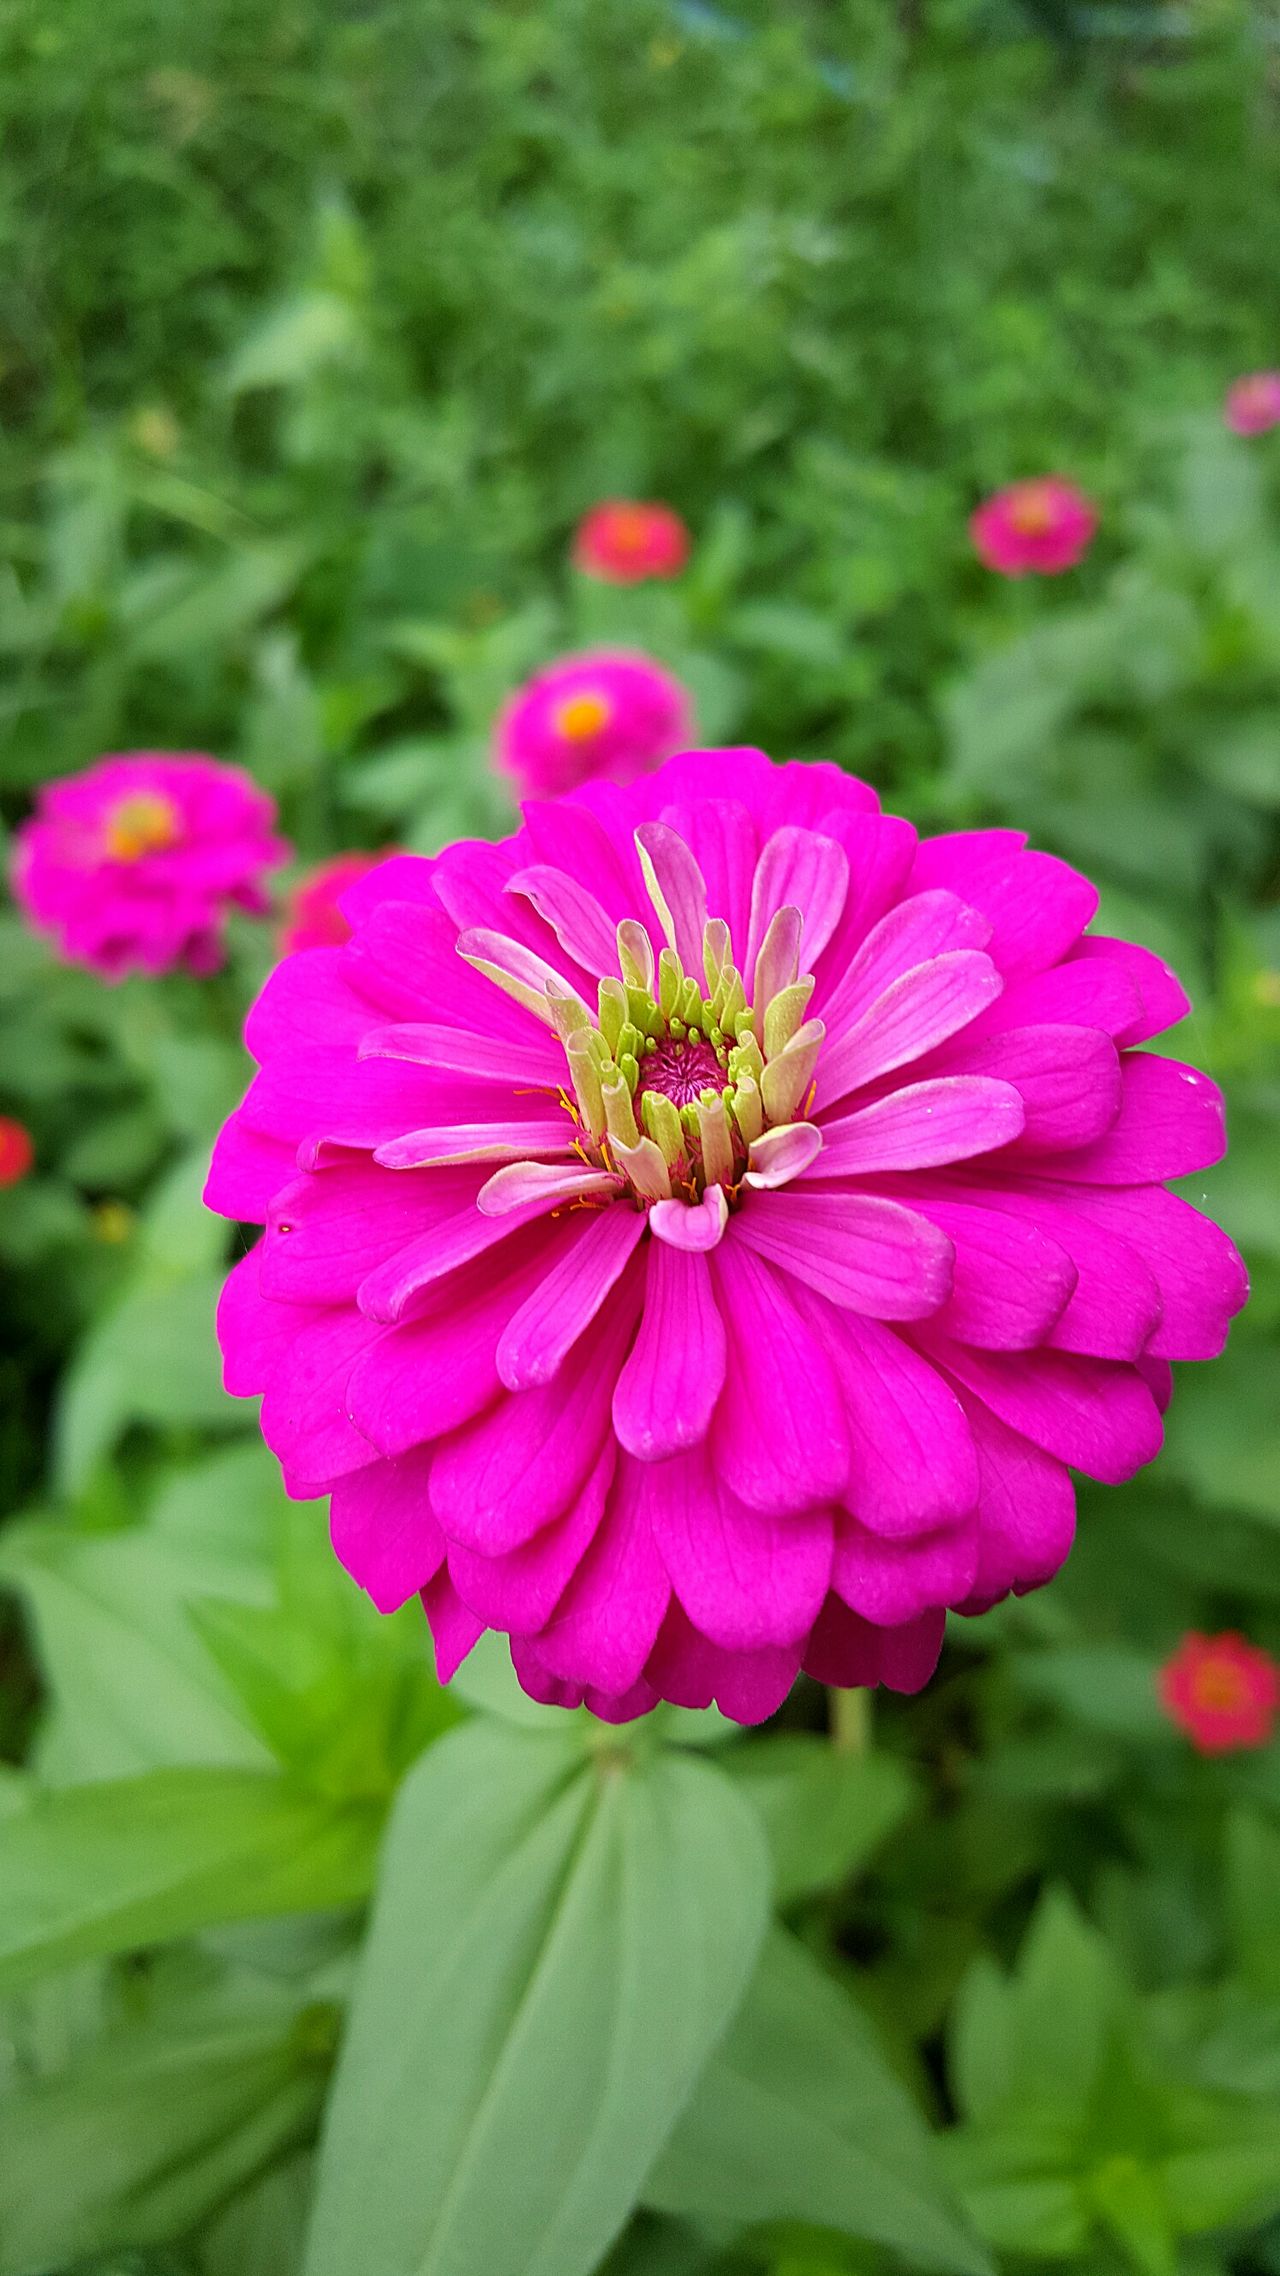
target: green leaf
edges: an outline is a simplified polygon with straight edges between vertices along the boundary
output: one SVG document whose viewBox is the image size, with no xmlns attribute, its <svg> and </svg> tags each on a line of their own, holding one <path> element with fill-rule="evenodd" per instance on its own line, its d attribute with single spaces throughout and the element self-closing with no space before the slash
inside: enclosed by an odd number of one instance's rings
<svg viewBox="0 0 1280 2276">
<path fill-rule="evenodd" d="M 845 1882 L 874 1852 L 907 1814 L 915 1792 L 910 1775 L 900 1763 L 883 1753 L 857 1757 L 835 1750 L 826 1739 L 809 1733 L 781 1733 L 750 1742 L 728 1756 L 725 1765 L 760 1811 L 772 1853 L 776 1902 L 785 1905 L 804 1895 Z"/>
<path fill-rule="evenodd" d="M 1228 1913 L 1240 1970 L 1251 1992 L 1259 1998 L 1280 1998 L 1280 1829 L 1252 1814 L 1239 1810 L 1229 1818 L 1226 1828 L 1226 1888 Z"/>
<path fill-rule="evenodd" d="M 768 1867 L 757 1825 L 729 1782 L 705 1761 L 653 1754 L 634 1758 L 617 1742 L 584 1759 L 576 1730 L 552 1737 L 480 1720 L 443 1739 L 406 1780 L 392 1822 L 374 1915 L 323 2140 L 306 2276 L 348 2276 L 358 2267 L 386 2276 L 588 2276 L 627 2216 L 652 2161 L 743 1990 L 763 1928 Z"/>
<path fill-rule="evenodd" d="M 793 1938 L 776 1929 L 728 2039 L 711 2061 L 646 2186 L 645 2198 L 654 2208 L 696 2220 L 744 2224 L 784 2219 L 806 2220 L 888 2246 L 924 2268 L 978 2273 L 990 2267 L 935 2166 L 927 2129 L 885 2058 L 866 2016 Z"/>
<path fill-rule="evenodd" d="M 0 1826 L 0 1991 L 81 1959 L 186 1936 L 212 1924 L 341 1906 L 361 1899 L 371 1883 L 380 1819 L 375 1811 L 326 1807 L 296 1793 L 280 1778 L 250 1771 L 181 1769 L 45 1793 Z"/>
<path fill-rule="evenodd" d="M 1156 1684 L 1157 1664 L 1155 1656 L 1123 1643 L 1099 1643 L 1017 1656 L 1012 1665 L 1021 1686 L 1033 1696 L 1051 1701 L 1077 1723 L 1110 1736 L 1168 1742 L 1170 1728 L 1160 1706 Z"/>
<path fill-rule="evenodd" d="M 5 2098 L 0 2136 L 0 2276 L 35 2276 L 96 2249 L 168 2242 L 187 2233 L 289 2147 L 306 2139 L 320 2113 L 332 2030 L 326 2011 L 307 2013 L 273 1999 L 257 2012 L 200 2018 L 165 2017 L 110 2038 L 64 2076 L 40 2081 Z M 275 2262 L 270 2276 L 284 2276 L 283 2263 Z"/>
<path fill-rule="evenodd" d="M 312 2182 L 312 2160 L 309 2154 L 298 2154 L 271 2169 L 249 2188 L 239 2192 L 203 2236 L 198 2264 L 201 2276 L 300 2276 Z"/>
</svg>

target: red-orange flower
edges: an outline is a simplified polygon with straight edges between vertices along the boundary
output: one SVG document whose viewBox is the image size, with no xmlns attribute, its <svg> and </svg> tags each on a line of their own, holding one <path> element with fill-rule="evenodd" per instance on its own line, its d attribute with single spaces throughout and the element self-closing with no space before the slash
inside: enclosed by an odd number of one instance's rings
<svg viewBox="0 0 1280 2276">
<path fill-rule="evenodd" d="M 1211 1637 L 1191 1631 L 1159 1672 L 1159 1695 L 1166 1713 L 1189 1737 L 1199 1753 L 1216 1754 L 1264 1746 L 1270 1739 L 1280 1707 L 1280 1665 L 1267 1653 L 1233 1632 Z"/>
<path fill-rule="evenodd" d="M 33 1164 L 34 1148 L 30 1134 L 22 1123 L 11 1117 L 0 1115 L 0 1188 L 14 1185 L 27 1175 Z"/>
<path fill-rule="evenodd" d="M 689 531 L 676 511 L 661 503 L 609 500 L 590 509 L 579 524 L 574 543 L 574 561 L 579 570 L 605 581 L 626 584 L 677 575 L 689 555 Z"/>
</svg>

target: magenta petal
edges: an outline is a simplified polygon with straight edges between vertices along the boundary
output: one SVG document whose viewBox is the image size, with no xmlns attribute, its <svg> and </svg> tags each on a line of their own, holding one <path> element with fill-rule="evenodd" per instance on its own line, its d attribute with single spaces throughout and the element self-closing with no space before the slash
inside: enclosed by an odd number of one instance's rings
<svg viewBox="0 0 1280 2276">
<path fill-rule="evenodd" d="M 677 1595 L 697 1630 L 726 1649 L 750 1651 L 799 1642 L 807 1633 L 825 1596 L 831 1568 L 832 1520 L 829 1509 L 812 1509 L 779 1516 L 750 1509 L 725 1488 L 703 1447 L 654 1468 L 649 1499 L 656 1542 Z"/>
<path fill-rule="evenodd" d="M 436 906 L 432 880 L 435 864 L 429 857 L 406 854 L 392 854 L 346 886 L 341 897 L 341 909 L 351 925 L 367 921 L 383 902 Z"/>
<path fill-rule="evenodd" d="M 1047 1158 L 1041 1166 L 1048 1175 L 1090 1183 L 1122 1185 L 1152 1183 L 1196 1173 L 1221 1159 L 1226 1143 L 1222 1097 L 1216 1085 L 1197 1069 L 1138 1050 L 1122 1057 L 1123 1099 L 1119 1114 L 1104 1137 L 1079 1152 Z"/>
<path fill-rule="evenodd" d="M 404 1135 L 375 1146 L 374 1159 L 380 1166 L 393 1170 L 442 1167 L 454 1163 L 520 1161 L 533 1157 L 562 1157 L 573 1152 L 574 1130 L 565 1112 L 518 1120 L 505 1118 L 483 1123 L 457 1123 L 407 1130 Z"/>
<path fill-rule="evenodd" d="M 956 1393 L 929 1363 L 890 1329 L 845 1315 L 827 1322 L 830 1351 L 837 1370 L 848 1417 L 851 1458 L 845 1501 L 852 1514 L 870 1530 L 894 1539 L 927 1532 L 974 1509 L 978 1493 L 978 1470 L 970 1431 Z"/>
<path fill-rule="evenodd" d="M 437 1676 L 440 1683 L 449 1683 L 484 1631 L 484 1625 L 459 1598 L 446 1568 L 442 1566 L 420 1594 L 434 1643 Z"/>
<path fill-rule="evenodd" d="M 533 865 L 512 875 L 506 890 L 526 899 L 554 932 L 569 956 L 583 969 L 599 977 L 617 974 L 616 928 L 593 893 L 563 869 L 547 865 Z"/>
<path fill-rule="evenodd" d="M 649 893 L 662 924 L 667 941 L 675 948 L 686 973 L 702 978 L 703 940 L 708 914 L 705 880 L 688 845 L 672 830 L 660 822 L 646 822 L 636 830 L 636 840 L 649 867 Z"/>
<path fill-rule="evenodd" d="M 649 1212 L 650 1230 L 660 1242 L 688 1254 L 706 1254 L 716 1249 L 722 1241 L 728 1222 L 727 1198 L 721 1185 L 709 1185 L 699 1201 L 691 1203 L 675 1199 L 657 1202 Z"/>
<path fill-rule="evenodd" d="M 978 1156 L 1010 1142 L 1022 1131 L 1026 1114 L 1019 1094 L 1010 1084 L 982 1076 L 951 1076 L 909 1085 L 854 1113 L 828 1120 L 818 1110 L 825 1146 L 808 1176 L 821 1178 L 937 1166 Z"/>
<path fill-rule="evenodd" d="M 1043 1342 L 1063 1315 L 1077 1283 L 1077 1269 L 1070 1252 L 1031 1208 L 1024 1219 L 1007 1213 L 1005 1189 L 992 1190 L 993 1207 L 984 1206 L 986 1196 L 978 1186 L 963 1186 L 954 1195 L 938 1184 L 903 1179 L 898 1190 L 913 1193 L 921 1212 L 949 1238 L 954 1252 L 954 1278 L 949 1300 L 938 1314 L 935 1326 L 960 1340 L 995 1349 L 1029 1349 Z"/>
<path fill-rule="evenodd" d="M 609 1429 L 611 1400 L 620 1365 L 634 1328 L 640 1302 L 638 1278 L 623 1281 L 603 1315 L 598 1332 L 572 1348 L 553 1384 L 505 1396 L 489 1411 L 455 1433 L 440 1450 L 432 1478 L 433 1507 L 447 1537 L 484 1555 L 494 1555 L 518 1546 L 570 1506 L 594 1464 Z"/>
<path fill-rule="evenodd" d="M 924 1318 L 945 1302 L 952 1285 L 953 1251 L 946 1232 L 897 1202 L 860 1193 L 801 1186 L 763 1196 L 744 1207 L 733 1225 L 733 1237 L 837 1305 L 879 1319 Z"/>
<path fill-rule="evenodd" d="M 457 953 L 457 928 L 442 910 L 385 902 L 377 906 L 344 952 L 352 964 L 353 984 L 385 1004 L 388 1017 L 427 1021 L 447 1004 L 450 1024 L 464 1025 L 482 1036 L 504 1035 L 523 1048 L 537 1041 L 541 1029 L 537 1019 L 465 962 Z"/>
<path fill-rule="evenodd" d="M 902 1694 L 921 1690 L 936 1669 L 944 1637 L 946 1615 L 941 1609 L 928 1611 L 897 1627 L 876 1627 L 853 1611 L 832 1593 L 827 1599 L 805 1649 L 804 1671 L 816 1681 L 838 1688 L 884 1686 Z"/>
<path fill-rule="evenodd" d="M 549 1383 L 557 1374 L 568 1352 L 591 1324 L 620 1277 L 646 1229 L 644 1214 L 620 1202 L 604 1209 L 584 1212 L 564 1227 L 556 1260 L 503 1332 L 497 1356 L 499 1374 L 509 1390 L 520 1391 Z"/>
<path fill-rule="evenodd" d="M 712 1424 L 711 1445 L 718 1471 L 732 1492 L 755 1509 L 789 1513 L 839 1499 L 848 1474 L 849 1448 L 841 1397 L 831 1363 L 819 1339 L 772 1268 L 735 1240 L 724 1243 L 712 1263 L 717 1300 L 726 1327 L 728 1348 L 725 1387 Z"/>
<path fill-rule="evenodd" d="M 993 928 L 989 952 L 1002 971 L 1008 974 L 1045 970 L 1061 961 L 1076 944 L 1097 908 L 1098 894 L 1089 882 L 1056 857 L 1008 844 L 997 850 L 990 843 L 1002 833 L 964 833 L 922 842 L 912 881 L 920 885 L 951 887 L 990 919 Z M 976 857 L 982 849 L 993 855 L 988 861 Z"/>
<path fill-rule="evenodd" d="M 1074 1537 L 1075 1503 L 1071 1478 L 1060 1463 L 1001 1422 L 978 1400 L 965 1398 L 965 1408 L 978 1456 L 980 1472 L 979 1555 L 972 1595 L 986 1605 L 1015 1590 L 1020 1594 L 1049 1580 L 1065 1560 Z"/>
<path fill-rule="evenodd" d="M 392 1613 L 429 1582 L 443 1560 L 446 1547 L 429 1505 L 430 1450 L 418 1449 L 399 1459 L 380 1461 L 334 1483 L 329 1532 L 336 1556 L 381 1613 Z"/>
<path fill-rule="evenodd" d="M 651 1511 L 655 1466 L 630 1462 L 625 1456 L 620 1460 L 602 1523 L 551 1620 L 535 1639 L 538 1658 L 553 1675 L 608 1694 L 624 1694 L 639 1680 L 670 1601 L 670 1585 L 654 1539 Z"/>
<path fill-rule="evenodd" d="M 925 1612 L 961 1602 L 971 1591 L 978 1560 L 978 1527 L 973 1519 L 926 1534 L 899 1538 L 873 1533 L 842 1512 L 837 1521 L 832 1586 L 849 1607 L 876 1625 L 896 1626 Z"/>
<path fill-rule="evenodd" d="M 607 1694 L 591 1686 L 567 1682 L 549 1673 L 527 1638 L 512 1637 L 511 1656 L 513 1669 L 524 1692 L 538 1703 L 572 1710 L 584 1706 L 599 1720 L 612 1725 L 626 1724 L 650 1713 L 659 1704 L 658 1695 L 649 1684 L 640 1679 L 621 1694 Z"/>
<path fill-rule="evenodd" d="M 1123 963 L 1109 959 L 1084 957 L 1091 942 L 1087 937 L 1078 944 L 1078 955 L 1050 970 L 1007 981 L 1001 996 L 979 1015 L 969 1033 L 975 1038 L 1030 1026 L 1059 1024 L 1098 1029 L 1118 1043 L 1133 1041 L 1131 1030 L 1141 1024 L 1142 1000 L 1136 983 Z"/>
<path fill-rule="evenodd" d="M 285 1301 L 328 1304 L 350 1302 L 365 1277 L 423 1234 L 431 1236 L 469 1201 L 472 1207 L 481 1172 L 407 1173 L 401 1178 L 390 1177 L 357 1156 L 326 1169 L 294 1176 L 279 1189 L 269 1208 L 261 1254 L 263 1293 Z"/>
<path fill-rule="evenodd" d="M 751 995 L 757 955 L 775 913 L 786 905 L 798 908 L 802 913 L 801 969 L 810 973 L 836 927 L 843 908 L 849 881 L 849 862 L 841 845 L 834 839 L 811 830 L 785 826 L 772 833 L 760 854 L 753 882 L 746 969 L 743 974 Z"/>
<path fill-rule="evenodd" d="M 1158 1454 L 1162 1441 L 1160 1417 L 1148 1386 L 1133 1366 L 1052 1351 L 1005 1356 L 950 1343 L 927 1327 L 913 1331 L 963 1387 L 985 1403 L 997 1417 L 1051 1454 L 1104 1483 L 1121 1483 Z"/>
<path fill-rule="evenodd" d="M 1079 941 L 1075 954 L 1078 959 L 1098 960 L 1094 969 L 1122 968 L 1137 991 L 1140 1001 L 1139 1015 L 1122 1031 L 1114 1030 L 1118 1044 L 1131 1045 L 1146 1041 L 1180 1022 L 1191 1010 L 1190 1000 L 1174 972 L 1156 953 L 1141 945 L 1092 934 Z"/>
<path fill-rule="evenodd" d="M 352 988 L 347 977 L 350 969 L 344 949 L 319 947 L 286 957 L 271 973 L 246 1020 L 244 1038 L 247 1049 L 259 1063 L 297 1045 L 355 1043 L 380 1021 L 380 1011 Z"/>
<path fill-rule="evenodd" d="M 749 1653 L 725 1650 L 699 1633 L 677 1604 L 672 1605 L 647 1664 L 646 1676 L 665 1699 L 697 1710 L 716 1704 L 728 1718 L 751 1725 L 765 1721 L 781 1707 L 799 1672 L 800 1646 L 771 1647 Z"/>
<path fill-rule="evenodd" d="M 227 1120 L 214 1146 L 211 1164 L 203 1195 L 205 1206 L 218 1214 L 246 1222 L 265 1222 L 273 1196 L 297 1174 L 294 1150 L 287 1142 L 267 1137 L 247 1127 L 238 1111 Z"/>
<path fill-rule="evenodd" d="M 1000 994 L 1001 979 L 990 959 L 979 950 L 952 951 L 902 974 L 824 1054 L 821 1064 L 821 1088 L 827 1106 L 867 1083 L 916 1060 L 957 1033 Z"/>
<path fill-rule="evenodd" d="M 635 1343 L 620 1373 L 613 1398 L 613 1425 L 622 1446 L 641 1461 L 658 1461 L 697 1444 L 705 1437 L 725 1379 L 726 1334 L 713 1293 L 710 1267 L 704 1257 L 656 1242 L 649 1244 L 643 1314 Z"/>
<path fill-rule="evenodd" d="M 600 1523 L 616 1466 L 616 1448 L 607 1441 L 596 1464 L 566 1515 L 541 1529 L 531 1540 L 507 1552 L 488 1558 L 453 1542 L 448 1551 L 450 1578 L 467 1605 L 490 1626 L 513 1635 L 527 1635 L 544 1628 L 593 1540 Z"/>
<path fill-rule="evenodd" d="M 441 1079 L 423 1069 L 389 1061 L 360 1061 L 351 1047 L 307 1046 L 298 1048 L 264 1066 L 252 1082 L 239 1111 L 248 1127 L 293 1144 L 322 1137 L 333 1145 L 371 1150 L 396 1131 L 412 1128 L 446 1103 Z"/>
<path fill-rule="evenodd" d="M 435 1302 L 434 1293 L 439 1283 L 510 1239 L 534 1213 L 494 1220 L 479 1213 L 473 1196 L 469 1204 L 436 1222 L 363 1277 L 357 1291 L 358 1307 L 367 1317 L 395 1325 Z"/>
<path fill-rule="evenodd" d="M 757 833 L 750 815 L 740 801 L 716 797 L 703 803 L 664 808 L 661 819 L 672 827 L 690 848 L 705 880 L 708 912 L 728 923 L 735 963 L 746 970 L 752 888 L 757 858 Z"/>
<path fill-rule="evenodd" d="M 840 1039 L 901 976 L 949 952 L 982 950 L 991 936 L 990 922 L 955 893 L 939 890 L 914 895 L 890 908 L 871 929 L 829 991 L 819 989 L 812 1006 L 826 1022 L 829 1038 Z"/>
<path fill-rule="evenodd" d="M 291 1491 L 322 1490 L 332 1479 L 369 1463 L 374 1452 L 366 1435 L 354 1426 L 347 1410 L 347 1389 L 353 1373 L 371 1360 L 387 1331 L 346 1308 L 325 1309 L 307 1317 L 300 1307 L 290 1307 L 286 1365 L 276 1365 L 262 1402 L 261 1429 L 266 1442 L 292 1476 Z M 297 1325 L 300 1315 L 308 1324 Z"/>
<path fill-rule="evenodd" d="M 354 1422 L 381 1453 L 394 1456 L 460 1428 L 492 1401 L 501 1389 L 496 1364 L 496 1346 L 504 1325 L 527 1288 L 531 1270 L 522 1252 L 514 1253 L 512 1274 L 490 1286 L 471 1286 L 466 1294 L 423 1319 L 376 1331 L 381 1340 L 354 1369 L 347 1387 L 348 1410 Z"/>
<path fill-rule="evenodd" d="M 1111 1039 L 1094 1028 L 1038 1025 L 975 1041 L 963 1036 L 937 1057 L 936 1069 L 995 1077 L 1017 1087 L 1027 1116 L 1017 1143 L 1020 1152 L 1045 1152 L 1087 1146 L 1112 1126 L 1121 1106 L 1120 1062 Z"/>
<path fill-rule="evenodd" d="M 509 1090 L 518 1084 L 557 1089 L 564 1078 L 564 1057 L 559 1045 L 549 1034 L 540 1042 L 535 1029 L 533 1042 L 516 1044 L 508 1037 L 497 1035 L 484 1036 L 459 1025 L 404 1022 L 386 1025 L 366 1025 L 359 1049 L 360 1058 L 387 1058 L 469 1078 L 502 1082 Z"/>
<path fill-rule="evenodd" d="M 1059 1348 L 1111 1359 L 1132 1360 L 1140 1353 L 1161 1319 L 1162 1297 L 1154 1273 L 1138 1248 L 1090 1220 L 1073 1198 L 1080 1189 L 1028 1180 L 991 1190 L 991 1208 L 1038 1240 L 1046 1237 L 1070 1258 L 1076 1282 L 1058 1318 L 1049 1326 L 1047 1339 Z M 950 1333 L 959 1333 L 949 1318 L 935 1323 Z M 965 1335 L 961 1340 L 990 1343 L 991 1337 Z M 986 1199 L 977 1188 L 973 1197 Z"/>
<path fill-rule="evenodd" d="M 1158 1283 L 1164 1311 L 1149 1340 L 1152 1352 L 1172 1361 L 1214 1358 L 1225 1345 L 1229 1322 L 1248 1300 L 1249 1284 L 1243 1261 L 1227 1235 L 1180 1198 L 1156 1186 L 1145 1189 L 1095 1189 L 1082 1187 L 1057 1189 L 1068 1196 L 1073 1217 L 1089 1231 L 1120 1239 L 1150 1265 Z"/>
<path fill-rule="evenodd" d="M 264 1390 L 281 1358 L 278 1306 L 264 1297 L 261 1288 L 261 1245 L 257 1244 L 233 1266 L 223 1286 L 217 1308 L 216 1329 L 224 1357 L 223 1380 L 226 1391 L 234 1397 L 256 1396 Z"/>
</svg>

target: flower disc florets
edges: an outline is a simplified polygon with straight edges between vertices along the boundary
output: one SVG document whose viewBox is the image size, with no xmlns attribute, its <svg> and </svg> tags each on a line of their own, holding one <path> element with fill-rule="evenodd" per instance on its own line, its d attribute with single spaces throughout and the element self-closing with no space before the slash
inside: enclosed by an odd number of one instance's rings
<svg viewBox="0 0 1280 2276">
<path fill-rule="evenodd" d="M 296 1494 L 330 1491 L 337 1553 L 384 1609 L 420 1590 L 446 1679 L 486 1626 L 505 1632 L 526 1690 L 621 1721 L 665 1698 L 755 1721 L 774 1710 L 801 1669 L 827 1682 L 918 1688 L 936 1661 L 947 1607 L 969 1613 L 1047 1580 L 1068 1552 L 1074 1515 L 1068 1466 L 1116 1482 L 1156 1453 L 1171 1359 L 1211 1356 L 1246 1288 L 1232 1245 L 1161 1183 L 1206 1165 L 1223 1147 L 1220 1100 L 1198 1071 L 1136 1048 L 1182 1015 L 1187 999 L 1158 958 L 1087 932 L 1097 898 L 1085 879 L 1006 830 L 921 840 L 847 776 L 743 751 L 685 755 L 647 779 L 530 806 L 514 839 L 388 862 L 343 897 L 352 939 L 285 960 L 252 1012 L 246 1036 L 263 1069 L 218 1143 L 210 1202 L 266 1232 L 230 1278 L 220 1315 L 229 1389 L 263 1393 L 262 1426 Z"/>
</svg>

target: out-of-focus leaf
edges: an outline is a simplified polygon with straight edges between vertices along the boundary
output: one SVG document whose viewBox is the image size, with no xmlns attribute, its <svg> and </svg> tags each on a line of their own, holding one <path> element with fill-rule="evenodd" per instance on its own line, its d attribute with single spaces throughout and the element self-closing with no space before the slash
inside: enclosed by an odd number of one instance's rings
<svg viewBox="0 0 1280 2276">
<path fill-rule="evenodd" d="M 915 1793 L 910 1775 L 898 1761 L 882 1753 L 856 1757 L 833 1749 L 828 1741 L 808 1733 L 768 1735 L 728 1755 L 725 1766 L 739 1781 L 761 1815 L 770 1842 L 776 1900 L 784 1905 L 816 1890 L 837 1886 L 856 1871 L 906 1815 Z"/>
</svg>

